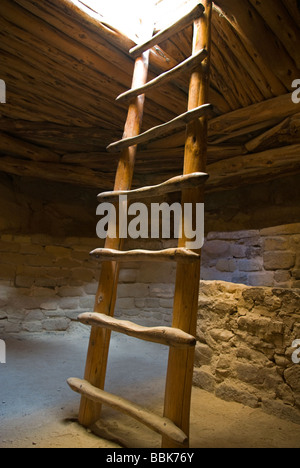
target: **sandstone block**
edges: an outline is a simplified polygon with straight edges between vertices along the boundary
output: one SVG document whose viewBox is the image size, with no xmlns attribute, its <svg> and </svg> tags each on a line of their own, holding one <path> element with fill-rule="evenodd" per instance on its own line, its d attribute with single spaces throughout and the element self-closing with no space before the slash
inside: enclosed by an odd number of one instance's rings
<svg viewBox="0 0 300 468">
<path fill-rule="evenodd" d="M 230 243 L 225 241 L 213 240 L 212 241 L 208 241 L 204 243 L 203 249 L 205 253 L 212 257 L 217 258 L 224 255 L 229 253 L 230 251 Z"/>
<path fill-rule="evenodd" d="M 260 233 L 263 236 L 273 236 L 282 235 L 295 234 L 299 234 L 300 232 L 300 223 L 294 223 L 296 224 L 292 224 L 279 226 L 267 228 L 261 230 Z"/>
<path fill-rule="evenodd" d="M 54 265 L 54 259 L 52 256 L 48 255 L 25 255 L 23 259 L 23 264 L 27 266 L 38 267 L 50 267 Z"/>
<path fill-rule="evenodd" d="M 208 346 L 204 344 L 198 342 L 196 347 L 195 354 L 195 365 L 196 367 L 200 367 L 204 365 L 209 365 L 211 362 L 213 354 L 213 350 Z"/>
<path fill-rule="evenodd" d="M 45 302 L 40 305 L 40 307 L 42 310 L 49 311 L 56 311 L 57 309 L 57 302 L 55 301 L 51 301 L 49 302 Z"/>
<path fill-rule="evenodd" d="M 233 243 L 230 248 L 230 252 L 233 258 L 242 258 L 246 257 L 247 246 L 246 248 L 246 246 Z"/>
<path fill-rule="evenodd" d="M 95 300 L 95 296 L 91 296 L 85 296 L 80 298 L 79 301 L 79 307 L 80 309 L 84 309 L 92 311 L 94 310 Z M 76 303 L 76 298 L 75 301 Z"/>
<path fill-rule="evenodd" d="M 173 309 L 174 301 L 173 299 L 160 299 L 159 301 L 160 307 L 167 309 Z"/>
<path fill-rule="evenodd" d="M 292 252 L 273 251 L 275 252 L 266 252 L 263 257 L 264 261 L 264 268 L 267 270 L 287 270 L 294 267 L 295 263 L 295 254 Z"/>
<path fill-rule="evenodd" d="M 20 254 L 27 254 L 42 255 L 44 251 L 44 249 L 42 245 L 27 243 L 29 244 L 22 244 L 20 247 Z"/>
<path fill-rule="evenodd" d="M 226 342 L 230 341 L 233 337 L 234 335 L 231 331 L 227 330 L 219 329 L 211 329 L 209 333 L 215 341 L 221 341 Z"/>
<path fill-rule="evenodd" d="M 52 319 L 47 319 L 42 321 L 42 324 L 43 328 L 47 331 L 66 331 L 68 328 L 70 324 L 70 319 L 64 318 L 50 318 Z"/>
<path fill-rule="evenodd" d="M 1 265 L 0 268 L 0 279 L 6 280 L 7 279 L 13 280 L 15 277 L 16 272 L 16 268 L 14 264 L 10 265 L 9 264 L 5 265 Z"/>
<path fill-rule="evenodd" d="M 1 237 L 1 241 L 6 242 L 14 242 L 14 236 L 9 234 L 2 234 Z"/>
<path fill-rule="evenodd" d="M 284 376 L 287 384 L 291 387 L 294 392 L 300 393 L 300 365 L 295 364 L 289 368 L 284 372 Z"/>
<path fill-rule="evenodd" d="M 276 416 L 280 418 L 288 420 L 300 425 L 300 415 L 299 410 L 282 402 L 278 400 L 274 400 L 266 398 L 262 398 L 262 407 L 264 411 L 268 413 Z"/>
<path fill-rule="evenodd" d="M 33 286 L 32 290 L 31 291 L 31 295 L 34 297 L 52 297 L 56 295 L 56 291 L 53 289 L 48 288 L 44 287 L 39 287 Z"/>
<path fill-rule="evenodd" d="M 71 254 L 71 250 L 72 249 L 63 247 L 48 245 L 50 246 L 46 246 L 45 249 L 46 253 L 54 257 L 60 258 L 63 257 L 69 257 Z"/>
<path fill-rule="evenodd" d="M 1 242 L 0 240 L 0 252 L 9 252 L 16 253 L 20 251 L 20 244 L 19 244 L 15 242 L 6 242 L 2 240 Z"/>
<path fill-rule="evenodd" d="M 283 250 L 285 251 L 289 249 L 289 241 L 288 237 L 271 237 L 269 238 L 265 238 L 264 243 L 264 250 L 267 251 L 279 251 Z"/>
<path fill-rule="evenodd" d="M 98 286 L 98 282 L 97 281 L 93 281 L 93 282 L 83 285 L 83 288 L 86 294 L 95 296 L 97 291 Z"/>
<path fill-rule="evenodd" d="M 145 298 L 135 298 L 134 303 L 135 301 L 135 306 L 138 308 L 144 308 L 145 306 Z"/>
<path fill-rule="evenodd" d="M 20 321 L 17 322 L 7 321 L 5 325 L 5 332 L 8 333 L 18 333 L 22 330 L 21 329 L 22 326 Z"/>
<path fill-rule="evenodd" d="M 264 271 L 262 272 L 253 272 L 249 273 L 248 278 L 248 282 L 250 286 L 259 286 L 270 287 L 274 285 L 274 272 L 268 271 Z"/>
<path fill-rule="evenodd" d="M 243 259 L 238 261 L 238 267 L 240 271 L 245 272 L 253 272 L 262 271 L 263 267 L 263 264 L 262 259 L 258 258 L 259 259 Z"/>
<path fill-rule="evenodd" d="M 124 309 L 126 310 L 130 310 L 135 308 L 135 299 L 132 297 L 128 297 L 130 298 L 118 298 L 117 302 L 116 303 L 116 308 L 120 310 Z"/>
<path fill-rule="evenodd" d="M 78 299 L 65 297 L 63 298 L 61 298 L 59 302 L 59 308 L 63 310 L 67 310 L 78 309 L 79 303 Z"/>
<path fill-rule="evenodd" d="M 14 241 L 20 244 L 30 244 L 31 242 L 31 236 L 14 236 Z"/>
<path fill-rule="evenodd" d="M 25 317 L 25 322 L 30 322 L 30 321 L 34 322 L 38 321 L 42 321 L 45 317 L 43 312 L 39 310 L 33 310 L 29 312 L 28 312 Z"/>
<path fill-rule="evenodd" d="M 17 277 L 16 275 L 15 283 L 16 287 L 29 288 L 34 284 L 34 278 L 27 276 L 22 276 L 18 275 Z"/>
<path fill-rule="evenodd" d="M 173 268 L 173 265 L 169 264 L 158 264 L 148 265 L 147 264 L 137 273 L 137 281 L 143 283 L 169 283 L 175 280 L 175 272 Z"/>
<path fill-rule="evenodd" d="M 291 280 L 291 275 L 290 271 L 284 270 L 279 270 L 274 273 L 274 280 L 278 283 L 282 284 L 287 283 Z"/>
<path fill-rule="evenodd" d="M 52 289 L 56 287 L 57 285 L 57 279 L 54 277 L 38 277 L 34 279 L 34 284 L 39 287 L 52 288 Z"/>
<path fill-rule="evenodd" d="M 248 383 L 254 385 L 262 385 L 264 381 L 263 376 L 261 372 L 262 368 L 248 364 L 241 363 L 237 363 L 235 366 L 235 370 L 237 375 L 237 378 L 243 382 Z"/>
<path fill-rule="evenodd" d="M 194 377 L 193 379 L 194 385 L 200 388 L 209 392 L 214 392 L 216 382 L 215 378 L 211 372 L 210 368 L 208 366 L 204 366 L 200 369 L 196 368 L 194 372 Z"/>
<path fill-rule="evenodd" d="M 136 298 L 147 297 L 149 294 L 149 286 L 146 284 L 142 284 L 137 283 L 133 284 L 123 284 L 119 285 L 118 290 L 118 297 L 120 298 L 124 298 L 129 297 Z"/>
<path fill-rule="evenodd" d="M 64 287 L 60 287 L 58 291 L 58 295 L 61 297 L 80 297 L 84 295 L 83 288 L 79 287 L 74 287 L 62 286 Z"/>
<path fill-rule="evenodd" d="M 216 267 L 219 271 L 224 272 L 234 272 L 237 268 L 238 264 L 236 260 L 232 259 L 221 259 L 217 261 Z"/>
<path fill-rule="evenodd" d="M 136 281 L 137 275 L 137 271 L 133 269 L 121 269 L 119 279 L 120 283 L 133 283 Z"/>
<path fill-rule="evenodd" d="M 214 240 L 237 240 L 251 238 L 259 235 L 259 231 L 257 230 L 246 230 L 244 231 L 225 232 L 219 233 L 221 232 L 210 232 L 207 237 L 207 241 Z"/>
<path fill-rule="evenodd" d="M 93 281 L 94 277 L 94 275 L 93 270 L 92 270 L 85 268 L 73 268 L 71 272 L 71 276 L 73 279 L 78 280 L 81 282 L 86 282 L 88 283 Z"/>
<path fill-rule="evenodd" d="M 230 382 L 226 383 L 224 382 L 218 385 L 215 392 L 216 396 L 226 401 L 234 401 L 253 408 L 257 408 L 259 404 L 257 396 L 249 392 L 249 390 L 241 385 L 239 386 L 230 381 Z"/>
<path fill-rule="evenodd" d="M 27 332 L 34 333 L 39 333 L 43 331 L 42 323 L 40 322 L 25 322 L 22 327 L 23 330 Z"/>
<path fill-rule="evenodd" d="M 151 284 L 150 287 L 149 291 L 149 295 L 152 297 L 156 297 L 166 299 L 170 298 L 169 299 L 173 298 L 174 294 L 175 286 L 172 284 Z"/>
<path fill-rule="evenodd" d="M 300 269 L 296 269 L 292 271 L 292 277 L 297 280 L 300 280 Z"/>
</svg>

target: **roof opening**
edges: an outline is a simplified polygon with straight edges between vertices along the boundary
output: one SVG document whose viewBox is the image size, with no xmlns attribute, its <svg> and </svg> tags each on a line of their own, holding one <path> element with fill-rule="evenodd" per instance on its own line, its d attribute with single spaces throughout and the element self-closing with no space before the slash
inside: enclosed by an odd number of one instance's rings
<svg viewBox="0 0 300 468">
<path fill-rule="evenodd" d="M 119 31 L 131 39 L 137 42 L 142 33 L 141 27 L 143 19 L 154 22 L 154 14 L 155 0 L 81 0 L 71 0 L 79 6 L 82 4 L 90 9 L 90 14 L 93 15 L 93 12 L 97 14 L 97 18 L 107 24 L 113 28 Z"/>
<path fill-rule="evenodd" d="M 146 22 L 147 28 L 152 24 L 154 29 L 159 30 L 183 16 L 186 9 L 200 2 L 195 0 L 104 0 L 72 0 L 76 5 L 88 7 L 91 15 L 96 14 L 98 19 L 109 25 L 113 28 L 118 30 L 134 41 L 139 42 L 143 34 L 143 27 Z"/>
</svg>

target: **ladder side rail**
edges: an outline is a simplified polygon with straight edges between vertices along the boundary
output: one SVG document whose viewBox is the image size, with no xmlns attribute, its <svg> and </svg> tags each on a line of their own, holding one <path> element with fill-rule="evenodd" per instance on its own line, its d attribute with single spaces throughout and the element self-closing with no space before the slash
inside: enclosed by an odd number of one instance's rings
<svg viewBox="0 0 300 468">
<path fill-rule="evenodd" d="M 90 338 L 87 356 L 85 372 L 85 379 L 94 386 L 100 389 L 104 389 L 109 349 L 111 332 L 107 330 L 102 330 L 98 328 L 92 328 Z M 115 307 L 119 274 L 119 263 L 113 262 L 105 262 L 102 266 L 98 288 L 95 301 L 95 306 L 94 311 L 108 315 L 113 316 Z M 124 149 L 121 154 L 116 175 L 114 190 L 131 190 L 137 147 L 135 146 Z M 141 129 L 143 115 L 145 96 L 141 95 L 132 102 L 129 107 L 127 119 L 125 127 L 124 136 L 131 137 L 139 134 Z M 94 423 L 100 418 L 101 410 L 101 405 L 89 400 L 83 396 L 81 400 L 79 412 L 79 423 L 87 428 Z M 141 86 L 147 82 L 149 62 L 149 52 L 146 52 L 136 60 L 134 70 L 132 86 L 133 88 Z M 121 250 L 123 241 L 117 237 L 114 239 L 107 237 L 105 244 L 105 248 L 112 249 Z M 116 231 L 118 233 L 118 225 Z"/>
<path fill-rule="evenodd" d="M 190 416 L 191 396 L 195 350 L 181 350 L 170 349 L 165 396 L 165 405 L 164 416 L 170 419 L 188 435 L 190 430 Z M 177 271 L 172 326 L 192 335 L 196 336 L 199 288 L 200 282 L 200 258 L 197 263 L 190 265 L 177 265 Z M 209 74 L 211 39 L 211 28 L 212 0 L 204 0 L 205 13 L 199 20 L 194 21 L 194 37 L 193 54 L 204 48 L 209 52 L 208 58 L 201 64 L 199 70 L 193 73 L 190 81 L 188 110 L 192 109 L 207 102 L 209 93 Z M 207 118 L 203 117 L 192 122 L 187 125 L 184 165 L 184 174 L 196 172 L 205 172 L 207 156 Z M 182 195 L 182 203 L 204 203 L 204 188 L 185 190 Z M 164 436 L 162 442 L 162 448 L 178 448 L 178 444 Z M 187 240 L 183 237 L 179 242 L 179 247 L 184 247 Z M 188 441 L 186 447 L 190 446 Z"/>
</svg>

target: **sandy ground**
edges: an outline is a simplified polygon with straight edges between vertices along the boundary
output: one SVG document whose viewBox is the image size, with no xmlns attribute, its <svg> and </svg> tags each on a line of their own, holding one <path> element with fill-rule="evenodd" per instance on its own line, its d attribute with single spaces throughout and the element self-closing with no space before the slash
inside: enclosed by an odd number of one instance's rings
<svg viewBox="0 0 300 468">
<path fill-rule="evenodd" d="M 7 349 L 7 364 L 0 367 L 0 448 L 114 448 L 123 446 L 139 448 L 159 448 L 161 438 L 135 421 L 109 409 L 104 409 L 103 414 L 105 434 L 99 424 L 93 430 L 96 434 L 86 430 L 77 424 L 76 420 L 79 404 L 79 396 L 71 391 L 65 382 L 68 377 L 82 377 L 84 369 L 89 333 L 88 329 L 75 327 L 70 333 L 12 336 L 6 339 Z M 300 426 L 266 414 L 258 409 L 252 409 L 239 404 L 225 402 L 199 389 L 194 389 L 192 399 L 191 426 L 191 448 L 300 448 Z M 164 383 L 167 363 L 168 351 L 165 347 L 113 334 L 106 389 L 145 406 L 161 415 L 163 403 Z M 110 434 L 114 435 L 118 443 L 107 440 Z"/>
</svg>

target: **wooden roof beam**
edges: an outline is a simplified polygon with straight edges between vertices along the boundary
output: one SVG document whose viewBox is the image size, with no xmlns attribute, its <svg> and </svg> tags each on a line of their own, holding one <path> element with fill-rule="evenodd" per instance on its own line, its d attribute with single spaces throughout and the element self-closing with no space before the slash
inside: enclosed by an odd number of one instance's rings
<svg viewBox="0 0 300 468">
<path fill-rule="evenodd" d="M 290 89 L 293 78 L 298 76 L 298 70 L 294 62 L 287 52 L 277 36 L 268 28 L 260 14 L 256 11 L 248 0 L 241 1 L 239 0 L 216 0 L 216 4 L 222 11 L 228 20 L 244 41 L 253 45 L 259 55 L 263 58 L 265 62 L 280 80 L 285 85 L 286 89 Z"/>
</svg>

